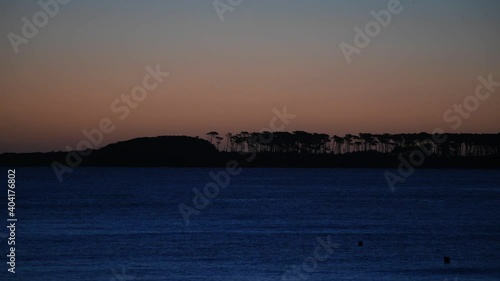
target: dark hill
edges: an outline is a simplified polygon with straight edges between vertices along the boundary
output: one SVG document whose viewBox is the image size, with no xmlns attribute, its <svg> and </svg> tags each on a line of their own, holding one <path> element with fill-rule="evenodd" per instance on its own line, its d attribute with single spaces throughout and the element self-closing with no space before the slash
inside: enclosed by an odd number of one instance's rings
<svg viewBox="0 0 500 281">
<path fill-rule="evenodd" d="M 111 144 L 96 151 L 87 157 L 85 165 L 100 166 L 202 166 L 210 165 L 217 156 L 217 152 L 214 146 L 210 144 L 207 140 L 185 136 L 161 136 L 149 138 L 145 137 Z"/>
<path fill-rule="evenodd" d="M 280 133 L 277 133 L 272 143 L 253 143 L 248 140 L 234 143 L 240 145 L 240 150 L 234 150 L 230 152 L 218 151 L 209 141 L 197 137 L 181 136 L 163 136 L 138 138 L 111 144 L 97 150 L 87 151 L 36 153 L 8 153 L 0 154 L 0 166 L 16 167 L 21 166 L 50 166 L 56 161 L 61 165 L 73 167 L 78 166 L 132 166 L 139 167 L 156 166 L 179 167 L 223 167 L 230 161 L 235 160 L 240 166 L 253 167 L 311 167 L 382 168 L 396 168 L 401 164 L 400 153 L 407 160 L 412 151 L 420 148 L 413 146 L 397 146 L 390 152 L 383 152 L 372 150 L 338 153 L 334 153 L 330 150 L 320 148 L 329 142 L 324 142 L 320 145 L 316 145 L 310 140 L 293 139 L 287 147 Z M 468 156 L 452 155 L 453 151 L 458 151 L 455 147 L 453 142 L 448 146 L 443 145 L 437 146 L 441 154 L 431 154 L 418 168 L 500 168 L 500 159 L 498 155 L 474 155 Z M 481 154 L 495 147 L 487 142 L 482 141 L 480 146 L 470 146 Z M 241 147 L 246 143 L 247 147 L 258 148 L 258 152 L 244 152 Z M 82 159 L 81 163 L 73 164 L 75 158 Z M 382 142 L 384 151 L 387 142 Z M 498 142 L 492 142 L 494 146 Z M 484 147 L 483 143 L 489 144 Z"/>
<path fill-rule="evenodd" d="M 111 144 L 97 150 L 93 150 L 88 156 L 83 156 L 81 166 L 174 166 L 178 167 L 191 166 L 213 166 L 217 155 L 216 149 L 207 140 L 185 136 L 160 136 L 158 137 L 148 137 L 132 139 Z M 0 155 L 0 166 L 49 166 L 56 161 L 66 166 L 68 152 L 50 152 L 46 153 L 5 153 Z"/>
</svg>

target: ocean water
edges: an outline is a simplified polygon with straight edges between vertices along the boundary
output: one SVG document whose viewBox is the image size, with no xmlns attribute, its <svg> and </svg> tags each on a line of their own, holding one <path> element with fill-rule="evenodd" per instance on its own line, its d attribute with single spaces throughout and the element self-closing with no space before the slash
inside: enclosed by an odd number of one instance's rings
<svg viewBox="0 0 500 281">
<path fill-rule="evenodd" d="M 500 170 L 419 170 L 392 192 L 384 178 L 384 169 L 260 169 L 244 168 L 240 174 L 231 176 L 229 184 L 208 202 L 207 206 L 191 216 L 188 226 L 179 210 L 179 204 L 193 207 L 194 187 L 202 192 L 205 185 L 213 181 L 209 172 L 217 173 L 222 169 L 142 168 L 79 168 L 59 182 L 50 168 L 16 168 L 16 209 L 16 275 L 7 272 L 7 244 L 4 236 L 0 236 L 2 263 L 1 280 L 227 280 L 451 280 L 500 280 Z M 1 197 L 2 209 L 6 210 L 6 195 Z M 443 262 L 444 256 L 452 257 L 450 265 Z"/>
</svg>

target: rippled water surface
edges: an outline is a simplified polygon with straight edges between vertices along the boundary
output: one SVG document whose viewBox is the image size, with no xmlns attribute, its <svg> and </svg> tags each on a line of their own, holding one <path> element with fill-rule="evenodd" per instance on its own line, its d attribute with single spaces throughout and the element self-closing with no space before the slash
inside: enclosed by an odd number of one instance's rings
<svg viewBox="0 0 500 281">
<path fill-rule="evenodd" d="M 136 168 L 79 168 L 66 176 L 60 184 L 51 169 L 37 168 L 18 168 L 17 173 L 17 245 L 16 280 L 295 280 L 500 280 L 500 172 L 476 170 L 419 170 L 392 193 L 384 178 L 384 169 L 243 169 L 240 174 L 230 177 L 230 183 L 202 209 L 191 215 L 189 226 L 179 211 L 179 203 L 193 208 L 194 187 L 202 192 L 205 184 L 215 181 L 209 176 L 210 171 L 217 173 L 218 169 Z M 443 264 L 443 256 L 451 256 L 451 264 Z M 7 248 L 5 239 L 0 237 L 3 254 Z M 198 204 L 207 203 L 198 197 Z M 358 246 L 358 241 L 363 241 L 363 247 Z"/>
</svg>

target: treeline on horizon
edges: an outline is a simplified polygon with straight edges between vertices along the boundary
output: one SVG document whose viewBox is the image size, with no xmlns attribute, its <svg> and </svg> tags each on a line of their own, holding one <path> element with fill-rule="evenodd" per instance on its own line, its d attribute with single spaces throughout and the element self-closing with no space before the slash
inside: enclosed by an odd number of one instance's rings
<svg viewBox="0 0 500 281">
<path fill-rule="evenodd" d="M 418 154 L 425 158 L 418 167 L 423 168 L 500 168 L 500 134 L 431 134 L 427 133 L 407 134 L 378 134 L 362 133 L 357 135 L 349 134 L 341 136 L 301 131 L 287 132 L 241 132 L 237 134 L 228 133 L 223 136 L 212 130 L 206 137 L 172 136 L 142 137 L 110 144 L 99 149 L 75 151 L 67 151 L 40 153 L 0 153 L 0 166 L 48 166 L 60 171 L 71 170 L 77 166 L 120 167 L 224 167 L 235 160 L 240 166 L 251 167 L 344 168 L 397 168 L 404 162 Z"/>
<path fill-rule="evenodd" d="M 500 154 L 500 133 L 494 134 L 451 133 L 433 134 L 423 132 L 419 133 L 391 134 L 386 133 L 382 134 L 361 133 L 357 135 L 353 134 L 346 134 L 342 136 L 335 135 L 331 136 L 323 133 L 311 133 L 303 131 L 283 132 L 251 132 L 243 131 L 237 134 L 228 133 L 222 136 L 217 131 L 212 131 L 206 134 L 208 141 L 215 146 L 218 151 L 231 152 L 254 152 L 261 153 L 266 152 L 289 153 L 324 154 L 345 154 L 368 151 L 391 154 L 403 154 L 418 150 L 425 150 L 436 156 L 459 156 L 463 157 L 480 156 L 495 156 Z"/>
</svg>

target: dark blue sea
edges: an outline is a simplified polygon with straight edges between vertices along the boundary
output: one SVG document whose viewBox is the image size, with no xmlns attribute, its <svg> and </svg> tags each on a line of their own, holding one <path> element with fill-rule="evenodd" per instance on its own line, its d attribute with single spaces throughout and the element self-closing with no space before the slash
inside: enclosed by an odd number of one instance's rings
<svg viewBox="0 0 500 281">
<path fill-rule="evenodd" d="M 204 187 L 214 181 L 209 172 L 218 173 L 222 169 L 166 168 L 78 168 L 59 182 L 51 168 L 16 168 L 16 274 L 8 273 L 6 230 L 4 225 L 0 231 L 0 241 L 2 253 L 0 280 L 66 280 L 70 281 L 89 280 L 115 281 L 136 280 L 363 280 L 443 280 L 500 280 L 500 170 L 418 170 L 392 192 L 386 182 L 383 169 L 261 169 L 245 168 L 237 175 L 230 176 L 228 185 L 204 198 Z M 179 204 L 192 208 L 188 225 L 179 210 Z M 2 192 L 2 215 L 5 219 L 7 206 L 6 192 Z M 449 264 L 444 263 L 444 256 L 452 258 Z M 198 195 L 197 207 L 191 201 Z"/>
</svg>

